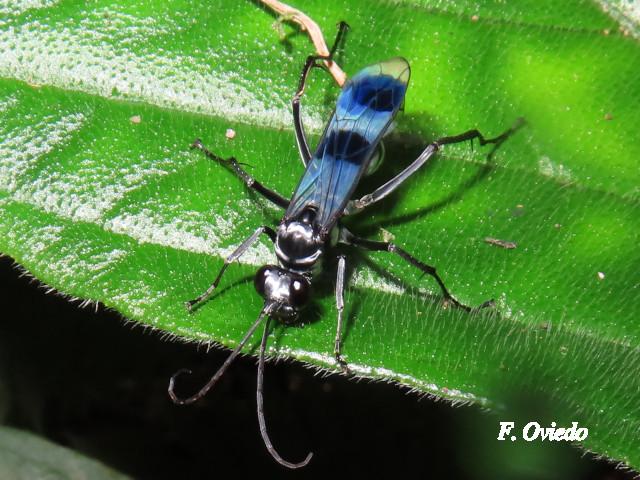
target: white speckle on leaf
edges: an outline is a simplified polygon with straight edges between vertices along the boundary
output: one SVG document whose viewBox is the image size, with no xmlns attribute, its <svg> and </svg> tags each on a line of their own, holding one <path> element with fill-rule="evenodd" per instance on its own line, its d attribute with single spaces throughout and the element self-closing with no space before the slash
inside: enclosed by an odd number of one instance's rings
<svg viewBox="0 0 640 480">
<path fill-rule="evenodd" d="M 197 253 L 204 253 L 213 254 L 215 246 L 219 244 L 224 237 L 224 233 L 230 230 L 233 221 L 220 215 L 213 215 L 213 221 L 205 222 L 202 213 L 185 211 L 184 218 L 175 218 L 169 222 L 150 209 L 144 209 L 134 214 L 125 213 L 107 221 L 104 226 L 105 230 L 129 236 L 141 243 L 152 243 Z"/>
<path fill-rule="evenodd" d="M 168 223 L 166 219 L 149 209 L 145 209 L 135 214 L 122 214 L 106 222 L 104 226 L 105 230 L 126 235 L 142 243 L 151 243 L 196 253 L 204 253 L 214 256 L 225 258 L 239 245 L 220 246 L 233 235 L 235 226 L 238 222 L 240 216 L 237 212 L 228 209 L 221 215 L 216 214 L 206 215 L 200 212 L 183 212 L 182 218 L 175 218 Z M 273 251 L 262 244 L 258 243 L 248 250 L 240 259 L 241 263 L 252 265 L 262 265 L 266 263 L 273 263 L 274 259 Z"/>
<path fill-rule="evenodd" d="M 66 277 L 74 281 L 79 281 L 78 276 L 80 273 L 84 278 L 84 282 L 91 282 L 98 279 L 101 275 L 112 270 L 117 262 L 127 256 L 127 252 L 123 250 L 119 249 L 108 250 L 100 252 L 88 252 L 81 249 L 69 253 L 63 257 L 51 257 L 49 267 L 53 269 L 63 278 Z"/>
<path fill-rule="evenodd" d="M 41 157 L 71 138 L 73 133 L 81 127 L 85 118 L 82 113 L 71 113 L 57 119 L 52 116 L 46 116 L 40 121 L 30 126 L 17 127 L 10 130 L 6 130 L 0 126 L 0 190 L 12 192 L 18 187 L 19 177 L 32 167 Z"/>
<path fill-rule="evenodd" d="M 406 293 L 404 288 L 385 279 L 375 274 L 375 272 L 369 268 L 365 267 L 359 267 L 354 273 L 351 281 L 353 286 L 364 288 L 368 288 L 398 295 Z"/>
<path fill-rule="evenodd" d="M 0 113 L 4 112 L 15 106 L 18 102 L 18 98 L 14 95 L 9 95 L 9 96 L 2 98 L 0 98 Z"/>
<path fill-rule="evenodd" d="M 49 8 L 59 3 L 59 0 L 0 0 L 0 15 L 20 15 L 31 9 Z"/>
<path fill-rule="evenodd" d="M 186 151 L 172 157 L 142 156 L 136 159 L 136 163 L 128 163 L 115 169 L 113 164 L 98 157 L 82 158 L 83 153 L 78 154 L 77 167 L 73 170 L 61 170 L 55 165 L 44 165 L 43 174 L 36 179 L 20 183 L 11 173 L 11 169 L 27 168 L 14 164 L 18 161 L 34 163 L 33 156 L 37 153 L 43 154 L 61 143 L 76 129 L 80 128 L 80 123 L 74 125 L 66 121 L 64 135 L 55 131 L 51 134 L 45 125 L 35 141 L 40 147 L 38 151 L 21 160 L 13 160 L 13 166 L 9 165 L 4 169 L 0 159 L 0 188 L 15 189 L 14 199 L 40 207 L 47 212 L 56 214 L 68 219 L 85 221 L 99 224 L 104 214 L 128 193 L 145 186 L 151 178 L 167 175 L 173 169 L 192 160 Z M 9 180 L 13 185 L 6 185 Z"/>
<path fill-rule="evenodd" d="M 160 23 L 156 17 L 132 15 L 112 7 L 96 8 L 92 6 L 87 10 L 79 12 L 80 28 L 72 22 L 27 22 L 16 28 L 6 29 L 0 37 L 0 76 L 32 83 L 55 86 L 68 90 L 73 89 L 107 98 L 116 97 L 186 111 L 196 112 L 276 128 L 291 128 L 291 115 L 288 102 L 274 102 L 272 97 L 253 92 L 246 86 L 238 72 L 212 68 L 210 62 L 202 62 L 199 56 L 173 55 L 170 49 L 141 55 L 129 47 L 145 44 L 149 38 L 161 35 L 176 35 L 182 28 L 181 23 L 164 17 Z M 309 118 L 305 117 L 309 131 L 320 131 L 323 123 L 318 111 Z"/>
<path fill-rule="evenodd" d="M 568 168 L 561 164 L 557 164 L 552 161 L 548 156 L 544 156 L 539 159 L 538 164 L 538 170 L 541 174 L 545 176 L 554 178 L 558 180 L 563 183 L 568 183 L 572 181 L 573 177 L 572 173 Z"/>
<path fill-rule="evenodd" d="M 62 226 L 48 225 L 38 229 L 37 235 L 30 238 L 24 238 L 25 245 L 34 256 L 36 256 L 45 251 L 48 247 L 61 239 L 60 234 L 64 229 Z"/>
<path fill-rule="evenodd" d="M 631 0 L 627 1 L 613 0 L 598 0 L 604 12 L 615 20 L 620 24 L 622 33 L 626 36 L 630 33 L 637 38 L 640 38 L 640 28 L 637 27 L 640 25 L 640 2 Z"/>
</svg>

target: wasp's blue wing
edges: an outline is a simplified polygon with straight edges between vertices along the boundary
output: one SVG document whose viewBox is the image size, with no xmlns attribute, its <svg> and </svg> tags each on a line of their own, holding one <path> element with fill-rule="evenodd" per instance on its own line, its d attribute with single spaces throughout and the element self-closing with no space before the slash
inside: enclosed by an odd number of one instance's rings
<svg viewBox="0 0 640 480">
<path fill-rule="evenodd" d="M 359 72 L 346 83 L 338 99 L 336 108 L 318 145 L 317 149 L 296 189 L 286 213 L 286 218 L 292 218 L 308 207 L 314 207 L 317 211 L 314 223 L 322 230 L 327 231 L 331 229 L 341 214 L 354 191 L 361 177 L 367 168 L 378 143 L 399 109 L 403 102 L 410 74 L 409 66 L 406 60 L 398 57 L 367 67 Z"/>
</svg>

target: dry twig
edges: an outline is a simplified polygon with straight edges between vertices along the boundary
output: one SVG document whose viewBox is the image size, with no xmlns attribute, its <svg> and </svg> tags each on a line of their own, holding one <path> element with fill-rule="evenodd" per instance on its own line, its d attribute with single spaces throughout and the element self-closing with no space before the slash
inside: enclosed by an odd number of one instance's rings
<svg viewBox="0 0 640 480">
<path fill-rule="evenodd" d="M 285 20 L 294 22 L 300 26 L 303 31 L 306 31 L 315 47 L 316 53 L 321 56 L 329 56 L 330 52 L 320 28 L 311 18 L 299 10 L 277 0 L 259 0 L 265 5 L 281 16 Z M 339 86 L 343 86 L 346 80 L 346 74 L 335 61 L 325 60 L 324 62 L 327 68 Z"/>
</svg>

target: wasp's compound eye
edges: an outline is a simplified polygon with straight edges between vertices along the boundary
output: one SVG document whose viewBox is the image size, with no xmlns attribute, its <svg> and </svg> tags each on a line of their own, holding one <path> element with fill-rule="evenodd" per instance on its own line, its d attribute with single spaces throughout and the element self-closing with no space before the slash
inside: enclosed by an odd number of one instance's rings
<svg viewBox="0 0 640 480">
<path fill-rule="evenodd" d="M 279 275 L 277 267 L 271 265 L 267 265 L 260 268 L 257 272 L 254 278 L 254 285 L 256 290 L 263 298 L 267 298 L 269 289 L 268 284 L 272 286 L 275 280 L 276 282 Z"/>
<path fill-rule="evenodd" d="M 290 304 L 295 307 L 301 307 L 307 304 L 310 298 L 310 285 L 307 279 L 301 276 L 299 277 L 295 277 L 291 279 L 289 296 Z"/>
</svg>

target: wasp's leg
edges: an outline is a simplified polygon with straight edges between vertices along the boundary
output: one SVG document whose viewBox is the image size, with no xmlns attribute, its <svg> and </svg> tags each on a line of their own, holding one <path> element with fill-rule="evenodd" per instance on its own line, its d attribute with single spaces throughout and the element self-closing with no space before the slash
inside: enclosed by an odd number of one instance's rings
<svg viewBox="0 0 640 480">
<path fill-rule="evenodd" d="M 234 157 L 223 159 L 207 149 L 202 143 L 200 139 L 196 139 L 191 146 L 192 149 L 200 149 L 208 158 L 231 168 L 234 173 L 244 182 L 246 186 L 254 190 L 273 203 L 282 208 L 286 209 L 289 204 L 289 200 L 288 200 L 278 193 L 266 187 L 249 175 L 241 166 Z"/>
<path fill-rule="evenodd" d="M 186 308 L 190 313 L 198 305 L 206 301 L 213 294 L 229 264 L 241 257 L 258 239 L 262 233 L 266 233 L 273 243 L 276 239 L 276 234 L 274 230 L 267 226 L 261 226 L 226 258 L 223 266 L 212 284 L 201 294 L 196 298 L 185 303 Z"/>
<path fill-rule="evenodd" d="M 336 284 L 335 294 L 336 300 L 336 305 L 338 314 L 336 336 L 334 346 L 334 354 L 336 361 L 344 373 L 349 373 L 347 362 L 342 357 L 341 353 L 342 343 L 343 320 L 344 302 L 345 274 L 346 268 L 346 258 L 343 254 L 338 257 L 338 264 Z"/>
<path fill-rule="evenodd" d="M 333 58 L 336 52 L 340 45 L 343 41 L 347 31 L 350 28 L 347 22 L 343 21 L 340 21 L 337 26 L 338 26 L 338 30 L 335 37 L 334 42 L 330 50 L 329 59 Z"/>
<path fill-rule="evenodd" d="M 343 227 L 341 231 L 341 236 L 340 241 L 345 244 L 357 246 L 372 251 L 385 251 L 393 253 L 397 255 L 424 273 L 433 277 L 438 284 L 447 303 L 450 303 L 468 312 L 475 310 L 461 303 L 449 292 L 442 279 L 437 272 L 435 267 L 424 263 L 393 243 L 388 242 L 374 241 L 358 237 L 354 235 Z M 493 306 L 493 300 L 488 300 L 477 308 L 483 308 Z"/>
<path fill-rule="evenodd" d="M 524 119 L 518 119 L 514 125 L 500 135 L 495 138 L 487 139 L 477 130 L 471 130 L 459 135 L 441 138 L 428 145 L 418 158 L 399 174 L 371 193 L 360 198 L 349 202 L 345 210 L 345 214 L 350 214 L 355 213 L 380 200 L 390 194 L 419 169 L 436 153 L 445 145 L 458 143 L 478 139 L 480 145 L 493 144 L 494 146 L 486 158 L 490 159 L 501 144 L 524 124 Z"/>
<path fill-rule="evenodd" d="M 323 65 L 316 62 L 319 60 L 331 60 L 340 44 L 348 28 L 348 24 L 343 21 L 339 23 L 338 30 L 334 43 L 330 50 L 329 56 L 312 55 L 308 57 L 303 68 L 300 78 L 297 91 L 292 99 L 292 107 L 296 140 L 303 165 L 306 167 L 311 158 L 311 153 L 302 120 L 300 110 L 300 100 L 303 94 L 308 76 L 312 68 L 317 67 L 322 69 Z"/>
</svg>

